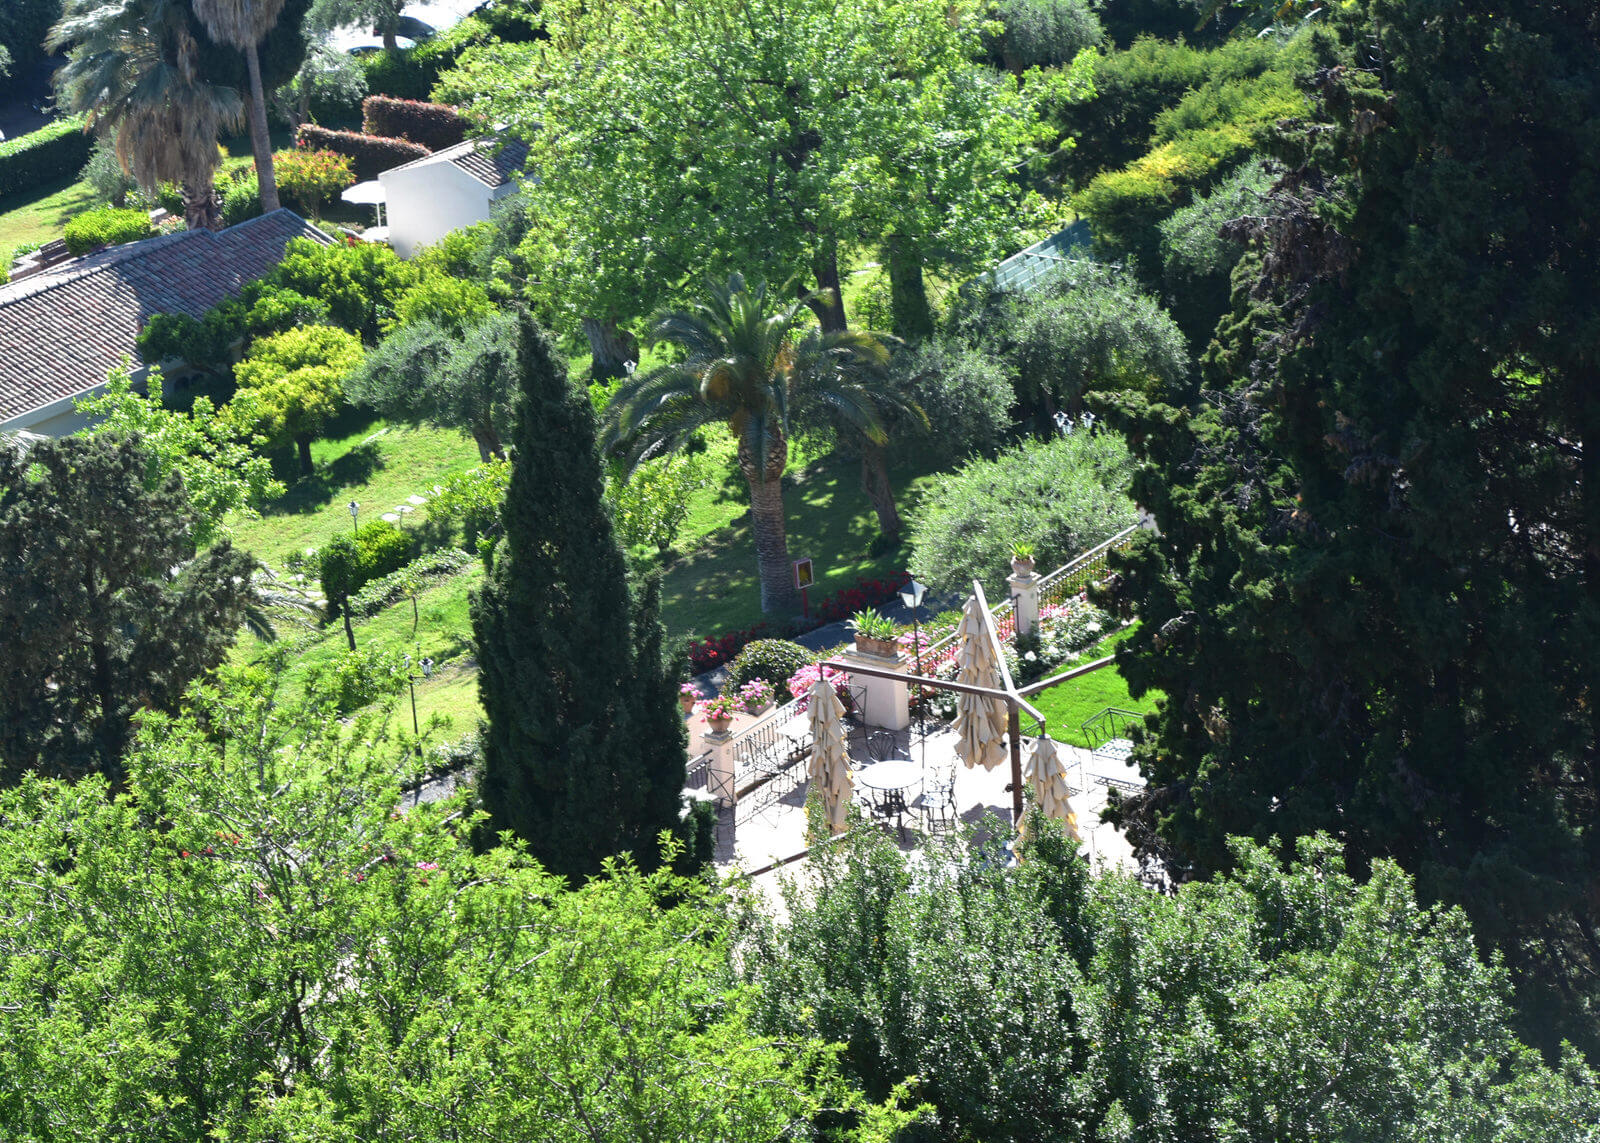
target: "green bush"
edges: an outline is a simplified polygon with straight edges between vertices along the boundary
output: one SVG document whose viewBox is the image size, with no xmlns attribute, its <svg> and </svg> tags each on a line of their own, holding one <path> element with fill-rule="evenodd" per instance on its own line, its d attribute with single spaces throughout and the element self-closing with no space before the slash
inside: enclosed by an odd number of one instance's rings
<svg viewBox="0 0 1600 1143">
<path fill-rule="evenodd" d="M 762 679 L 771 684 L 780 704 L 790 701 L 795 697 L 787 692 L 786 683 L 800 668 L 812 662 L 815 657 L 813 652 L 800 644 L 784 640 L 765 639 L 754 641 L 746 645 L 728 666 L 728 681 L 724 688 L 725 693 L 735 693 L 746 683 L 754 679 Z"/>
<path fill-rule="evenodd" d="M 240 174 L 221 188 L 222 214 L 225 226 L 233 226 L 261 215 L 263 210 L 260 198 L 258 179 L 252 170 Z"/>
<path fill-rule="evenodd" d="M 47 186 L 76 176 L 89 160 L 94 138 L 86 133 L 80 116 L 55 121 L 31 133 L 0 143 L 0 198 L 37 191 Z"/>
<path fill-rule="evenodd" d="M 1137 522 L 1136 510 L 1126 491 L 1134 466 L 1124 440 L 1112 432 L 1081 429 L 1046 443 L 1028 442 L 991 460 L 971 461 L 955 472 L 941 476 L 910 510 L 908 536 L 913 549 L 909 571 L 936 592 L 967 592 L 974 577 L 1001 596 L 1014 542 L 1032 542 L 1040 569 L 1053 568 Z"/>
<path fill-rule="evenodd" d="M 1243 252 L 1243 242 L 1222 235 L 1226 222 L 1263 211 L 1263 199 L 1273 180 L 1260 159 L 1248 162 L 1209 194 L 1176 211 L 1159 225 L 1163 288 L 1169 311 L 1187 338 L 1192 351 L 1199 353 L 1230 305 L 1230 275 Z"/>
<path fill-rule="evenodd" d="M 474 557 L 458 548 L 446 548 L 414 560 L 397 570 L 368 582 L 349 599 L 348 606 L 352 617 L 370 617 L 405 598 L 414 583 L 419 588 L 434 581 L 448 577 L 474 561 Z"/>
<path fill-rule="evenodd" d="M 1054 67 L 1070 63 L 1081 51 L 1096 46 L 1104 38 L 1101 25 L 1089 0 L 1002 0 L 993 15 L 1004 28 L 998 36 L 985 36 L 985 43 L 995 63 L 1018 73 L 1031 67 Z"/>
<path fill-rule="evenodd" d="M 106 207 L 87 211 L 71 219 L 66 225 L 64 236 L 68 248 L 74 255 L 80 255 L 105 246 L 123 244 L 152 236 L 154 232 L 147 214 L 142 210 Z"/>
<path fill-rule="evenodd" d="M 332 702 L 341 714 L 350 714 L 385 696 L 398 693 L 406 683 L 406 670 L 403 651 L 383 651 L 378 648 L 359 648 L 353 651 L 342 652 L 331 664 L 316 664 L 307 671 L 307 691 Z"/>
<path fill-rule="evenodd" d="M 1011 428 L 1016 395 L 1006 365 L 993 353 L 955 341 L 934 339 L 898 355 L 892 366 L 897 388 L 924 410 L 929 422 L 927 436 L 905 433 L 894 436 L 896 451 L 907 455 L 924 453 L 931 447 L 944 457 L 961 458 L 974 453 L 987 454 L 999 446 Z"/>
<path fill-rule="evenodd" d="M 342 607 L 368 583 L 398 570 L 406 564 L 413 550 L 413 537 L 405 530 L 387 521 L 377 520 L 361 526 L 354 537 L 340 533 L 319 552 L 319 573 L 323 592 L 329 602 L 330 615 Z"/>
<path fill-rule="evenodd" d="M 126 206 L 128 198 L 137 188 L 137 181 L 124 170 L 110 141 L 100 140 L 94 146 L 91 156 L 79 175 L 80 180 L 89 183 L 99 198 L 111 206 L 120 208 Z"/>
</svg>

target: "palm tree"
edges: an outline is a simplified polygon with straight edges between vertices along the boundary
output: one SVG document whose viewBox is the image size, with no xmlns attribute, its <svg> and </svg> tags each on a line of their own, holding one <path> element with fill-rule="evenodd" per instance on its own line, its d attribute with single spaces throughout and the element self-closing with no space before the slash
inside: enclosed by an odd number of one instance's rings
<svg viewBox="0 0 1600 1143">
<path fill-rule="evenodd" d="M 736 272 L 725 285 L 710 284 L 707 298 L 685 310 L 663 312 L 653 319 L 649 343 L 667 342 L 682 351 L 684 360 L 623 383 L 607 409 L 604 443 L 611 448 L 626 447 L 636 461 L 682 445 L 702 426 L 725 423 L 738 442 L 737 459 L 749 489 L 763 611 L 791 611 L 798 603 L 788 555 L 781 479 L 787 465 L 791 410 L 815 410 L 880 445 L 886 438 L 880 414 L 887 349 L 876 335 L 859 331 L 801 332 L 810 296 L 779 307 L 763 283 L 749 284 Z"/>
<path fill-rule="evenodd" d="M 186 0 L 128 0 L 110 5 L 97 0 L 66 0 L 61 21 L 53 27 L 45 45 L 52 51 L 68 49 L 68 61 L 55 75 L 59 103 L 68 111 L 86 114 L 88 127 L 112 138 L 119 161 L 147 191 L 170 179 L 182 187 L 186 224 L 192 229 L 221 227 L 220 206 L 215 195 L 215 173 L 220 164 L 218 137 L 242 124 L 242 102 L 234 88 L 206 83 L 200 73 L 200 41 Z"/>
<path fill-rule="evenodd" d="M 258 47 L 276 23 L 286 0 L 193 0 L 194 12 L 215 41 L 236 47 L 245 55 L 250 85 L 249 120 L 262 209 L 268 213 L 280 207 L 276 184 L 258 51 Z"/>
</svg>

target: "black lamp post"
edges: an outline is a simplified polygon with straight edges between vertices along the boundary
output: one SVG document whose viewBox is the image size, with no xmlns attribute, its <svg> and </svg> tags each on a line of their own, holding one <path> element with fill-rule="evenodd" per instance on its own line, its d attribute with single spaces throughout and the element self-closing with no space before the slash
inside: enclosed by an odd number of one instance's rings
<svg viewBox="0 0 1600 1143">
<path fill-rule="evenodd" d="M 411 673 L 412 659 L 408 653 L 405 657 L 413 723 L 414 738 L 417 742 L 417 747 L 420 761 L 421 755 L 420 734 L 415 695 L 415 686 L 416 676 Z M 424 658 L 419 661 L 424 678 L 431 677 L 431 671 L 434 664 L 432 658 Z M 414 790 L 414 805 L 418 803 L 423 776 L 419 773 L 417 785 Z"/>
<path fill-rule="evenodd" d="M 921 677 L 920 652 L 920 639 L 919 610 L 927 587 L 912 579 L 901 589 L 900 596 L 902 601 L 911 611 L 913 619 L 916 675 Z M 926 757 L 926 731 L 924 727 L 923 740 L 923 763 L 925 769 Z M 921 699 L 920 682 L 916 688 L 917 700 Z M 926 712 L 921 716 L 926 719 Z"/>
<path fill-rule="evenodd" d="M 349 512 L 352 517 L 352 522 L 353 530 L 358 536 L 358 521 L 359 503 L 353 499 L 348 505 Z"/>
</svg>

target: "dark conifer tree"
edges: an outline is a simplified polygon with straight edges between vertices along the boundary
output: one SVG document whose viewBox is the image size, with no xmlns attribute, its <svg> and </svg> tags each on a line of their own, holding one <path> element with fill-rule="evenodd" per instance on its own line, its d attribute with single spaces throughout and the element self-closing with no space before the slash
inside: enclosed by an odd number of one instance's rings
<svg viewBox="0 0 1600 1143">
<path fill-rule="evenodd" d="M 658 833 L 677 824 L 685 778 L 685 735 L 662 645 L 657 589 L 651 584 L 637 601 L 630 596 L 626 561 L 604 502 L 593 411 L 585 393 L 568 383 L 565 365 L 533 318 L 522 316 L 518 333 L 521 377 L 512 440 L 512 473 L 503 511 L 503 531 L 490 576 L 471 606 L 480 668 L 480 692 L 486 715 L 485 766 L 481 789 L 494 831 L 511 830 L 549 869 L 575 879 L 599 872 L 603 858 L 628 851 L 647 866 L 659 859 Z"/>
<path fill-rule="evenodd" d="M 135 439 L 71 438 L 38 444 L 25 455 L 0 439 L 0 779 L 13 782 L 27 769 L 68 777 L 99 770 L 117 783 L 137 710 L 173 708 L 191 681 L 220 663 L 242 624 L 256 562 L 224 541 L 197 556 L 187 496 L 176 473 L 156 487 L 148 487 L 149 460 Z"/>
<path fill-rule="evenodd" d="M 1117 416 L 1147 463 L 1134 493 L 1154 511 L 1163 535 L 1120 563 L 1121 589 L 1145 618 L 1125 656 L 1131 680 L 1170 695 L 1139 755 L 1151 788 L 1125 808 L 1142 846 L 1183 876 L 1202 876 L 1227 864 L 1226 835 L 1289 838 L 1322 828 L 1339 835 L 1355 863 L 1392 855 L 1414 873 L 1425 896 L 1462 905 L 1516 973 L 1527 1032 L 1548 1046 L 1565 1034 L 1600 1052 L 1600 776 L 1600 229 L 1593 220 L 1600 165 L 1600 26 L 1592 0 L 1366 0 L 1340 9 L 1315 37 L 1315 70 L 1304 78 L 1317 112 L 1285 127 L 1277 147 L 1286 170 L 1266 210 L 1231 227 L 1253 245 L 1235 278 L 1237 310 L 1219 326 L 1202 399 L 1188 408 L 1123 401 Z"/>
</svg>

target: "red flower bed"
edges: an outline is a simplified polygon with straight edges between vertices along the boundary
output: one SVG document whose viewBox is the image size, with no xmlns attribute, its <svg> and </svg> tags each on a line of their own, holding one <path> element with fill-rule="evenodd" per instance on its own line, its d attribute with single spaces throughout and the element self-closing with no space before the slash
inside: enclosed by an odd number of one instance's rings
<svg viewBox="0 0 1600 1143">
<path fill-rule="evenodd" d="M 774 624 L 764 621 L 748 628 L 711 637 L 689 641 L 686 647 L 692 674 L 703 673 L 733 659 L 745 645 L 757 639 L 770 638 L 787 638 L 849 617 L 858 611 L 891 602 L 910 577 L 904 572 L 887 578 L 861 579 L 855 586 L 843 589 L 817 602 L 808 619 L 798 619 L 790 623 Z"/>
</svg>

